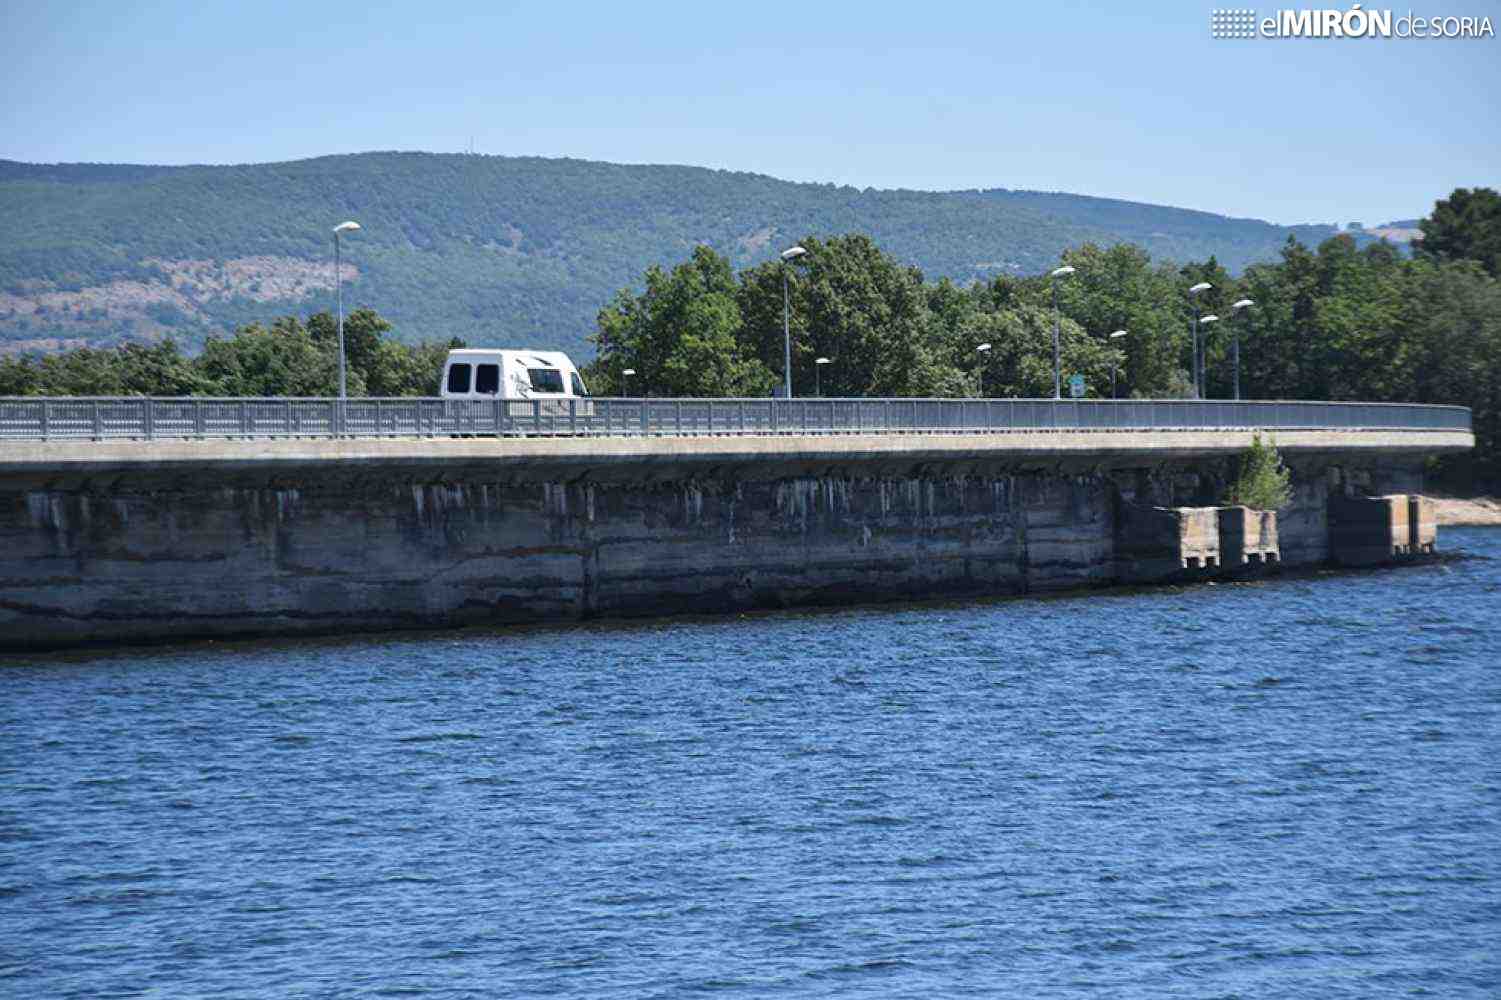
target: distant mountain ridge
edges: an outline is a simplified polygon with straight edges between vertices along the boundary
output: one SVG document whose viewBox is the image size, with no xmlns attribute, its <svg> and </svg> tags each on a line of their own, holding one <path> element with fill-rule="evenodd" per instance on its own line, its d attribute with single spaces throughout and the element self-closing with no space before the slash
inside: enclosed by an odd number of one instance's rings
<svg viewBox="0 0 1501 1000">
<path fill-rule="evenodd" d="M 919 267 L 928 278 L 967 282 L 1003 272 L 1035 273 L 1055 262 L 1062 250 L 1085 243 L 1138 243 L 1159 259 L 1182 261 L 1215 256 L 1232 269 L 1272 258 L 1290 235 L 1312 245 L 1339 231 L 1332 225 L 1283 226 L 1197 211 L 1070 194 L 998 189 L 945 192 L 870 189 L 784 181 L 757 174 L 681 166 L 623 165 L 569 159 L 385 152 L 226 167 L 0 163 L 0 350 L 33 349 L 173 335 L 190 344 L 240 323 L 332 306 L 331 226 L 348 217 L 364 226 L 345 241 L 346 305 L 370 305 L 393 320 L 404 339 L 447 338 L 563 349 L 585 357 L 595 312 L 620 288 L 638 282 L 647 265 L 678 263 L 704 242 L 744 267 L 770 258 L 785 244 L 807 234 L 869 233 L 886 251 Z"/>
</svg>

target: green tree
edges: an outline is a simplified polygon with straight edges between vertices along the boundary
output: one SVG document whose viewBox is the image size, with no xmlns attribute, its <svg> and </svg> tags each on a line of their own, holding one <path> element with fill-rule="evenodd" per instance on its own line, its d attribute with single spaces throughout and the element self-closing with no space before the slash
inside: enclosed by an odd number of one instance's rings
<svg viewBox="0 0 1501 1000">
<path fill-rule="evenodd" d="M 344 316 L 344 334 L 347 370 L 360 372 L 368 382 L 384 337 L 392 330 L 392 325 L 372 309 L 361 306 Z M 337 316 L 324 310 L 308 317 L 306 328 L 312 340 L 324 350 L 332 353 L 337 361 L 338 333 Z"/>
<path fill-rule="evenodd" d="M 599 314 L 597 331 L 593 339 L 599 349 L 598 359 L 585 373 L 595 393 L 617 393 L 620 389 L 620 372 L 629 367 L 638 373 L 629 386 L 632 394 L 675 396 L 725 396 L 764 395 L 774 381 L 768 369 L 742 349 L 737 337 L 741 326 L 735 277 L 727 259 L 705 246 L 698 246 L 691 259 L 667 272 L 655 266 L 646 271 L 645 290 L 639 295 L 623 289 Z"/>
<path fill-rule="evenodd" d="M 126 395 L 183 396 L 201 394 L 207 386 L 191 360 L 180 351 L 175 341 L 168 339 L 152 345 L 129 343 L 117 348 L 114 358 L 107 362 L 116 369 L 121 392 Z"/>
<path fill-rule="evenodd" d="M 287 316 L 275 321 L 269 329 L 256 324 L 242 327 L 230 339 L 209 338 L 195 365 L 210 394 L 228 396 L 324 396 L 336 396 L 338 391 L 337 358 L 330 344 L 317 342 L 297 317 Z M 348 391 L 351 396 L 365 395 L 362 372 L 354 370 L 348 373 Z"/>
<path fill-rule="evenodd" d="M 1241 456 L 1238 478 L 1229 486 L 1225 499 L 1227 505 L 1244 506 L 1259 510 L 1276 510 L 1287 505 L 1291 499 L 1291 479 L 1289 471 L 1284 467 L 1274 441 L 1263 443 L 1260 434 L 1255 434 L 1251 445 Z"/>
<path fill-rule="evenodd" d="M 1064 254 L 1064 262 L 1077 270 L 1074 275 L 1058 283 L 1060 310 L 1075 321 L 1088 336 L 1104 343 L 1112 331 L 1124 329 L 1128 335 L 1110 346 L 1124 354 L 1118 394 L 1122 396 L 1171 397 L 1190 393 L 1189 315 L 1185 289 L 1191 283 L 1168 265 L 1153 267 L 1145 250 L 1124 243 L 1104 249 L 1090 243 Z M 1051 305 L 1050 289 L 1044 279 L 1035 282 L 1032 300 L 1041 307 Z M 1207 269 L 1212 281 L 1219 275 L 1217 266 Z"/>
<path fill-rule="evenodd" d="M 464 341 L 454 338 L 447 343 L 427 342 L 412 345 L 390 340 L 382 340 L 362 373 L 369 395 L 382 397 L 419 396 L 439 395 L 441 375 L 449 350 L 465 347 Z"/>
<path fill-rule="evenodd" d="M 962 326 L 959 343 L 972 353 L 974 345 L 989 342 L 993 347 L 983 355 L 983 386 L 986 397 L 1050 398 L 1053 394 L 1054 376 L 1052 344 L 1053 310 L 1030 304 L 1019 304 L 1011 308 L 973 313 Z M 1061 361 L 1064 394 L 1068 392 L 1066 381 L 1072 374 L 1083 374 L 1092 397 L 1108 395 L 1111 367 L 1121 362 L 1121 353 L 1104 339 L 1088 336 L 1074 320 L 1064 317 L 1060 325 Z"/>
<path fill-rule="evenodd" d="M 844 235 L 825 240 L 810 236 L 799 242 L 809 251 L 791 265 L 792 331 L 792 368 L 795 395 L 809 395 L 815 382 L 814 363 L 819 356 L 832 359 L 820 377 L 825 395 L 864 396 L 962 395 L 970 381 L 944 350 L 943 323 L 930 311 L 921 271 L 898 263 L 865 235 Z M 738 298 L 743 319 L 742 343 L 770 372 L 781 374 L 783 351 L 783 263 L 771 262 L 742 272 Z"/>
<path fill-rule="evenodd" d="M 37 395 L 38 374 L 36 366 L 29 357 L 0 356 L 0 396 Z"/>
<path fill-rule="evenodd" d="M 1470 260 L 1478 262 L 1493 277 L 1501 277 L 1501 194 L 1490 188 L 1458 188 L 1448 198 L 1437 201 L 1430 216 L 1419 223 L 1424 238 L 1415 247 L 1415 252 L 1424 257 L 1439 261 Z"/>
</svg>

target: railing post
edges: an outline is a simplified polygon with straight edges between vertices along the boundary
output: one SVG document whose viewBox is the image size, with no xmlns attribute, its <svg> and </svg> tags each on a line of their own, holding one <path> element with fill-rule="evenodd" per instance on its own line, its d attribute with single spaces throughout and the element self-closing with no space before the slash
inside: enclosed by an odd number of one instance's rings
<svg viewBox="0 0 1501 1000">
<path fill-rule="evenodd" d="M 149 397 L 142 401 L 142 428 L 146 440 L 154 440 L 154 409 L 152 401 Z"/>
<path fill-rule="evenodd" d="M 577 435 L 577 399 L 572 397 L 569 399 L 569 422 L 570 434 Z"/>
<path fill-rule="evenodd" d="M 95 400 L 92 405 L 93 417 L 93 436 L 94 440 L 102 440 L 103 432 L 101 405 L 99 401 Z"/>
<path fill-rule="evenodd" d="M 40 431 L 42 440 L 47 440 L 50 435 L 50 400 L 42 400 L 40 404 Z"/>
</svg>

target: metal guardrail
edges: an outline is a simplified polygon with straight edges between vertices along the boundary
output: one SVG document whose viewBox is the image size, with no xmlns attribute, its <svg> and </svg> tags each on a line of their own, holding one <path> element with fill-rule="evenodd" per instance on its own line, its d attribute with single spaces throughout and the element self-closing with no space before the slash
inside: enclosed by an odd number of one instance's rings
<svg viewBox="0 0 1501 1000">
<path fill-rule="evenodd" d="M 1418 404 L 1273 401 L 802 398 L 798 399 L 585 399 L 554 401 L 453 400 L 437 398 L 118 398 L 0 397 L 0 440 L 394 437 L 579 435 L 587 436 L 854 433 L 958 433 L 1051 430 L 1121 431 L 1130 430 L 1270 429 L 1471 430 L 1471 412 L 1465 407 Z"/>
</svg>

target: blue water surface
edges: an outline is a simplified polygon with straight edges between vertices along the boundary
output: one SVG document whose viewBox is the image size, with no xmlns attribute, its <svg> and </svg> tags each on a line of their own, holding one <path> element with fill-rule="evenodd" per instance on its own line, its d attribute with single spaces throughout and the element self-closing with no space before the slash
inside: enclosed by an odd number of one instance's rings
<svg viewBox="0 0 1501 1000">
<path fill-rule="evenodd" d="M 225 643 L 11 658 L 0 672 L 0 997 L 695 997 L 1496 997 L 1501 994 L 1501 529 L 1445 529 L 1443 547 L 1487 557 L 1407 569 L 1037 599 L 267 643 Z"/>
</svg>

